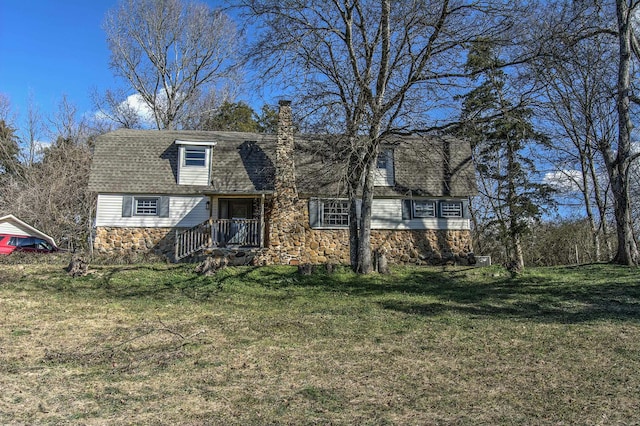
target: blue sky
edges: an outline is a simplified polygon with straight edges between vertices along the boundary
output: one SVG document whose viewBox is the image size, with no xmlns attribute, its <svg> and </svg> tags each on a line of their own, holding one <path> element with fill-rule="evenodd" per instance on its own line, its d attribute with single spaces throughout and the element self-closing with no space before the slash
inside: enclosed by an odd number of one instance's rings
<svg viewBox="0 0 640 426">
<path fill-rule="evenodd" d="M 30 95 L 44 117 L 54 114 L 63 95 L 78 108 L 79 114 L 91 114 L 93 110 L 90 95 L 94 88 L 102 92 L 108 88 L 114 88 L 119 85 L 109 67 L 109 53 L 102 25 L 106 12 L 117 4 L 117 0 L 0 0 L 0 92 L 9 97 L 12 112 L 18 115 L 15 123 L 20 130 L 26 115 Z M 214 7 L 221 5 L 222 0 L 207 0 L 208 4 Z"/>
<path fill-rule="evenodd" d="M 63 94 L 82 111 L 89 111 L 91 107 L 89 93 L 92 88 L 104 89 L 116 85 L 108 65 L 109 53 L 101 26 L 106 11 L 115 5 L 115 0 L 0 0 L 0 91 L 9 97 L 13 111 L 19 114 L 18 125 L 26 113 L 29 93 L 44 115 L 54 111 Z"/>
</svg>

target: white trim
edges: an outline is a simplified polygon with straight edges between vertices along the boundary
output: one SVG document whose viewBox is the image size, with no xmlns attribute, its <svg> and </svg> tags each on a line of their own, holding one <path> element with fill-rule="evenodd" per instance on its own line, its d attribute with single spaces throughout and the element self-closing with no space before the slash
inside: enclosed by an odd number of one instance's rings
<svg viewBox="0 0 640 426">
<path fill-rule="evenodd" d="M 217 142 L 211 141 L 193 141 L 175 140 L 174 144 L 179 145 L 186 145 L 201 146 L 205 146 L 212 147 L 217 145 Z"/>
</svg>

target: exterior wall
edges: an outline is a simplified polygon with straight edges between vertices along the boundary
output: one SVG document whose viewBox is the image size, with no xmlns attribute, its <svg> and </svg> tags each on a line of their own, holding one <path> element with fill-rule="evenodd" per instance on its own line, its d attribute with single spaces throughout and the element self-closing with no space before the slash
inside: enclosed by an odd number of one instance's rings
<svg viewBox="0 0 640 426">
<path fill-rule="evenodd" d="M 372 230 L 387 230 L 391 229 L 398 230 L 470 230 L 470 223 L 468 199 L 460 200 L 463 204 L 463 218 L 422 218 L 402 219 L 402 199 L 374 199 L 372 206 L 372 219 L 371 226 Z"/>
<path fill-rule="evenodd" d="M 175 228 L 133 228 L 111 227 L 100 226 L 96 228 L 93 247 L 95 251 L 102 254 L 121 254 L 125 255 L 138 253 L 143 254 L 151 253 L 159 255 L 165 255 L 172 259 L 174 251 Z"/>
<path fill-rule="evenodd" d="M 269 245 L 256 260 L 258 264 L 273 264 L 330 263 L 349 264 L 348 229 L 312 229 L 309 224 L 308 203 L 304 199 L 292 203 L 292 207 L 303 214 L 297 217 L 301 222 L 296 222 L 294 216 L 288 219 L 278 218 L 287 222 L 278 224 L 279 230 L 285 227 L 291 231 L 287 235 L 270 233 Z M 470 229 L 384 229 L 372 230 L 371 246 L 373 250 L 383 250 L 390 264 L 413 264 L 417 265 L 451 263 L 449 262 L 464 263 L 468 254 L 472 251 Z"/>
<path fill-rule="evenodd" d="M 209 218 L 209 213 L 206 204 L 209 198 L 199 196 L 195 197 L 177 196 L 171 196 L 169 203 L 169 217 L 164 218 L 157 216 L 139 216 L 123 217 L 122 212 L 123 194 L 98 194 L 95 224 L 96 227 L 148 228 L 167 227 L 165 228 L 175 227 L 188 228 L 203 222 Z M 154 196 L 154 194 L 135 194 L 142 196 Z"/>
</svg>

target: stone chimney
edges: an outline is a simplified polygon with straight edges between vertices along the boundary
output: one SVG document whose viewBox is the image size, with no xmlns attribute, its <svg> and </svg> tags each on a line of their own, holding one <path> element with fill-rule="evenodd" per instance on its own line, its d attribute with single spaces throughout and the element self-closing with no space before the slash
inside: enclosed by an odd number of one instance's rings
<svg viewBox="0 0 640 426">
<path fill-rule="evenodd" d="M 282 99 L 279 104 L 276 151 L 275 180 L 274 184 L 275 198 L 283 202 L 287 199 L 290 203 L 297 201 L 297 191 L 295 181 L 294 148 L 294 131 L 292 121 L 291 101 Z"/>
<path fill-rule="evenodd" d="M 304 213 L 306 204 L 298 199 L 295 178 L 294 151 L 294 131 L 292 122 L 291 101 L 280 100 L 279 105 L 275 163 L 274 192 L 269 216 L 267 248 L 261 257 L 261 262 L 269 264 L 297 264 L 300 260 L 302 247 L 305 243 L 305 220 L 308 221 Z"/>
</svg>

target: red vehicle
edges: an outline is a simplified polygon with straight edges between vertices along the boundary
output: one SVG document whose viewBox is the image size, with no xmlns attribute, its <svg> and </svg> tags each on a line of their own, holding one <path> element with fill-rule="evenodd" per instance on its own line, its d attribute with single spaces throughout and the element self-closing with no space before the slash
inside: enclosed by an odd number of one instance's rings
<svg viewBox="0 0 640 426">
<path fill-rule="evenodd" d="M 48 253 L 59 251 L 59 248 L 44 239 L 29 236 L 5 234 L 0 234 L 0 255 L 7 255 L 15 252 L 25 252 Z"/>
</svg>

